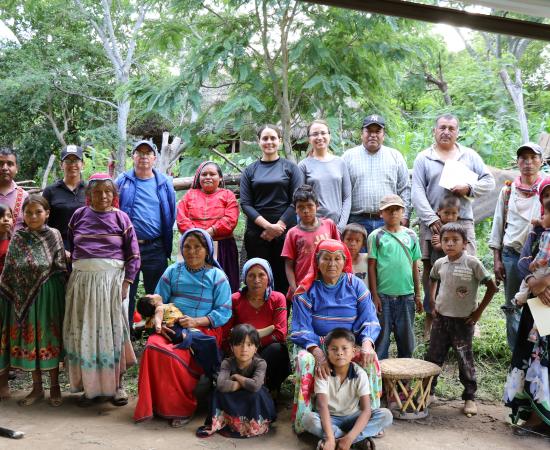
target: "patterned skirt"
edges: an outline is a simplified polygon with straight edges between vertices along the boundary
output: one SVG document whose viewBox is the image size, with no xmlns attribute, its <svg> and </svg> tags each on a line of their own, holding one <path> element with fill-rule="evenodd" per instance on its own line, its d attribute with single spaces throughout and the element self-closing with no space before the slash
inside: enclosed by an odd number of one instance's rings
<svg viewBox="0 0 550 450">
<path fill-rule="evenodd" d="M 66 362 L 70 382 L 71 392 L 84 392 L 87 398 L 94 398 L 100 396 L 114 396 L 120 385 L 120 376 L 137 361 L 130 340 L 129 326 L 127 319 L 127 300 L 123 302 L 121 291 L 124 275 L 124 262 L 118 260 L 99 258 L 74 261 L 66 292 L 66 307 L 63 331 L 65 350 L 67 355 Z"/>
<path fill-rule="evenodd" d="M 295 356 L 295 386 L 294 401 L 291 418 L 295 432 L 299 434 L 304 432 L 303 417 L 305 413 L 314 410 L 313 400 L 314 396 L 314 380 L 315 360 L 312 354 L 305 350 L 294 346 Z M 380 366 L 377 358 L 374 363 L 369 364 L 365 369 L 369 379 L 371 394 L 371 408 L 375 409 L 380 407 L 380 400 L 382 392 L 382 382 Z M 360 352 L 357 348 L 354 361 L 360 364 L 361 356 Z"/>
<path fill-rule="evenodd" d="M 36 299 L 30 308 L 26 319 L 22 324 L 17 323 L 13 309 L 8 301 L 0 299 L 0 374 L 11 367 L 27 371 L 57 369 L 63 357 L 62 330 L 65 298 L 64 293 L 64 285 L 60 275 L 54 275 L 43 284 Z"/>
</svg>

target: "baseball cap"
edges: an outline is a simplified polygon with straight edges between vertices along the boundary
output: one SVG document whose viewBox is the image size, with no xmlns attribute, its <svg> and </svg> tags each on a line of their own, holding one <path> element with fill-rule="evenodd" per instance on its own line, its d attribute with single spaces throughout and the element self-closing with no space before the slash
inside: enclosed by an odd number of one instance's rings
<svg viewBox="0 0 550 450">
<path fill-rule="evenodd" d="M 132 155 L 137 149 L 137 148 L 143 145 L 145 145 L 149 147 L 154 153 L 156 155 L 158 155 L 157 147 L 156 146 L 152 141 L 148 140 L 141 140 L 137 142 L 134 145 L 132 152 Z"/>
<path fill-rule="evenodd" d="M 363 128 L 365 128 L 371 125 L 375 124 L 383 128 L 385 128 L 385 121 L 383 117 L 379 115 L 375 114 L 374 114 L 367 116 L 363 121 L 362 129 Z"/>
<path fill-rule="evenodd" d="M 403 201 L 400 196 L 399 196 L 395 194 L 390 194 L 383 197 L 380 202 L 379 210 L 381 211 L 391 206 L 399 206 L 403 208 L 405 208 L 404 202 Z"/>
<path fill-rule="evenodd" d="M 73 155 L 77 157 L 78 159 L 83 160 L 83 148 L 79 146 L 75 145 L 66 145 L 68 146 L 64 147 L 61 153 L 61 161 L 65 160 L 68 156 Z"/>
<path fill-rule="evenodd" d="M 519 156 L 522 151 L 526 149 L 533 151 L 536 154 L 542 156 L 543 152 L 543 149 L 538 144 L 531 142 L 527 142 L 523 144 L 517 149 L 517 156 Z"/>
</svg>

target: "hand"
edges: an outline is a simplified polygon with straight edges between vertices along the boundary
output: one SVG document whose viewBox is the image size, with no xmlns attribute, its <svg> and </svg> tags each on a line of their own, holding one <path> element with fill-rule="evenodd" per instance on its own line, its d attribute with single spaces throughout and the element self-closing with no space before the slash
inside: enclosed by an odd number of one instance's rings
<svg viewBox="0 0 550 450">
<path fill-rule="evenodd" d="M 314 350 L 313 355 L 315 359 L 315 376 L 316 376 L 322 379 L 327 379 L 330 375 L 330 367 L 328 362 L 322 350 L 318 347 Z"/>
<path fill-rule="evenodd" d="M 454 193 L 453 194 L 461 196 L 468 196 L 470 193 L 471 189 L 469 185 L 458 185 L 453 188 L 450 190 Z"/>
<path fill-rule="evenodd" d="M 353 442 L 350 437 L 347 434 L 337 440 L 336 443 L 336 449 L 339 450 L 348 450 L 350 449 Z"/>
<path fill-rule="evenodd" d="M 548 263 L 548 259 L 539 259 L 541 260 L 536 260 L 532 261 L 529 265 L 529 270 L 530 272 L 534 272 L 538 269 L 542 267 L 546 267 Z"/>
<path fill-rule="evenodd" d="M 175 331 L 163 324 L 160 333 L 160 334 L 170 341 L 172 340 L 172 335 L 176 334 L 175 333 Z"/>
<path fill-rule="evenodd" d="M 403 218 L 401 221 L 401 226 L 406 227 L 408 228 L 410 223 L 409 219 L 407 218 Z"/>
<path fill-rule="evenodd" d="M 547 287 L 545 290 L 540 293 L 539 293 L 538 297 L 544 305 L 550 307 L 550 287 Z"/>
<path fill-rule="evenodd" d="M 197 328 L 198 326 L 196 318 L 191 317 L 186 315 L 184 315 L 184 316 L 178 319 L 178 322 L 181 327 L 186 328 Z"/>
<path fill-rule="evenodd" d="M 71 260 L 71 253 L 69 251 L 65 250 L 65 252 L 66 260 L 69 261 Z"/>
<path fill-rule="evenodd" d="M 364 368 L 365 367 L 369 364 L 374 362 L 376 359 L 376 353 L 374 349 L 371 341 L 367 339 L 367 340 L 363 341 L 361 349 L 361 364 Z"/>
<path fill-rule="evenodd" d="M 234 381 L 239 384 L 239 388 L 241 388 L 243 385 L 243 381 L 244 377 L 242 375 L 236 374 L 232 374 L 234 375 L 231 375 L 230 379 Z"/>
<path fill-rule="evenodd" d="M 130 284 L 128 281 L 124 281 L 122 285 L 121 293 L 122 301 L 124 301 L 128 296 L 128 292 Z"/>
<path fill-rule="evenodd" d="M 414 301 L 415 299 L 416 308 L 416 312 L 419 313 L 423 312 L 423 305 L 422 300 L 420 296 L 415 296 Z"/>
<path fill-rule="evenodd" d="M 260 238 L 269 242 L 274 239 L 273 238 L 265 229 L 260 235 Z"/>
<path fill-rule="evenodd" d="M 213 238 L 215 234 L 215 233 L 214 229 L 211 227 L 210 227 L 205 231 Z"/>
<path fill-rule="evenodd" d="M 438 220 L 429 225 L 429 227 L 433 234 L 439 234 L 442 226 L 442 224 L 440 220 Z"/>
<path fill-rule="evenodd" d="M 434 319 L 438 314 L 438 310 L 437 312 L 436 306 L 435 299 L 431 299 L 430 302 L 430 308 L 432 312 L 432 315 Z"/>
<path fill-rule="evenodd" d="M 440 245 L 440 234 L 436 233 L 435 232 L 432 236 L 431 240 L 432 246 L 436 247 L 436 246 Z"/>
<path fill-rule="evenodd" d="M 506 276 L 504 266 L 501 260 L 499 259 L 495 259 L 494 264 L 494 269 L 495 279 L 497 286 L 501 283 L 500 282 L 505 280 Z"/>
<path fill-rule="evenodd" d="M 533 226 L 534 227 L 543 225 L 542 224 L 542 220 L 540 219 L 533 219 L 532 218 L 531 223 Z"/>
<path fill-rule="evenodd" d="M 476 309 L 476 310 L 472 312 L 468 318 L 466 320 L 466 324 L 470 325 L 474 325 L 479 321 L 482 313 L 483 312 L 478 309 Z"/>
<path fill-rule="evenodd" d="M 282 235 L 285 231 L 285 227 L 280 224 L 281 223 L 277 223 L 275 224 L 269 224 L 265 231 L 268 231 L 274 237 L 278 237 Z"/>
<path fill-rule="evenodd" d="M 377 313 L 381 313 L 382 311 L 382 306 L 381 301 L 378 295 L 377 294 L 373 294 L 375 295 L 372 295 L 372 299 L 377 312 Z"/>
<path fill-rule="evenodd" d="M 325 438 L 323 448 L 323 450 L 336 450 L 336 442 L 333 435 L 333 437 L 329 438 Z"/>
</svg>

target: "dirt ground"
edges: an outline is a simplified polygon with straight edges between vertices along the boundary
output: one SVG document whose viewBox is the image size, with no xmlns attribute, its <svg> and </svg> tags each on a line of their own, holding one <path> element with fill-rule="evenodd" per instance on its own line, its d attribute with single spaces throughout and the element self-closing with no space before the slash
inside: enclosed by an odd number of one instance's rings
<svg viewBox="0 0 550 450">
<path fill-rule="evenodd" d="M 279 420 L 267 436 L 246 440 L 228 439 L 218 435 L 205 439 L 197 439 L 193 431 L 202 424 L 205 415 L 199 411 L 193 421 L 182 429 L 171 429 L 165 420 L 154 420 L 136 425 L 131 419 L 135 402 L 134 398 L 127 407 L 116 408 L 107 403 L 96 404 L 83 410 L 76 405 L 77 395 L 67 395 L 63 406 L 56 409 L 49 407 L 45 401 L 24 409 L 15 403 L 24 394 L 18 394 L 14 398 L 0 404 L 0 425 L 25 432 L 26 436 L 19 441 L 0 438 L 0 449 L 18 450 L 23 449 L 96 449 L 100 448 L 149 450 L 174 448 L 185 449 L 260 449 L 264 450 L 285 449 L 313 449 L 317 440 L 310 436 L 297 437 L 292 431 L 290 423 L 290 399 L 279 408 Z M 478 403 L 479 413 L 478 417 L 468 418 L 461 413 L 462 402 L 458 401 L 437 402 L 430 409 L 430 415 L 425 419 L 414 421 L 395 421 L 393 426 L 386 431 L 385 437 L 375 440 L 379 450 L 390 449 L 481 449 L 485 450 L 502 449 L 542 450 L 550 447 L 550 441 L 534 437 L 515 437 L 506 421 L 508 410 L 501 405 Z"/>
</svg>

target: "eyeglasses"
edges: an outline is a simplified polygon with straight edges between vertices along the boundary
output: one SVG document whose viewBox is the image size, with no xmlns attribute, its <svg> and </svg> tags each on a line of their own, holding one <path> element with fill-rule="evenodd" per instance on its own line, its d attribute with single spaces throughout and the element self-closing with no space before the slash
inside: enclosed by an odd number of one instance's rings
<svg viewBox="0 0 550 450">
<path fill-rule="evenodd" d="M 134 156 L 136 156 L 139 158 L 149 158 L 154 156 L 154 152 L 144 152 L 136 151 L 135 153 L 134 151 Z"/>
<path fill-rule="evenodd" d="M 81 160 L 77 158 L 67 158 L 62 161 L 66 164 L 70 164 L 72 165 L 74 164 L 78 164 Z"/>
<path fill-rule="evenodd" d="M 315 137 L 315 138 L 320 136 L 323 137 L 328 135 L 331 133 L 324 131 L 320 131 L 322 132 L 315 132 L 308 135 L 310 137 Z"/>
</svg>

